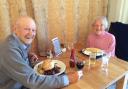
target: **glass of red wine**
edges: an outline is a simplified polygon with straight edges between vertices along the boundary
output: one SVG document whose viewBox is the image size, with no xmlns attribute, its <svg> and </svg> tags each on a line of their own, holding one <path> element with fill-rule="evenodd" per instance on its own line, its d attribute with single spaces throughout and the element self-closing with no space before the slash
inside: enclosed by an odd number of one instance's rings
<svg viewBox="0 0 128 89">
<path fill-rule="evenodd" d="M 84 61 L 80 61 L 80 60 L 76 62 L 76 66 L 78 70 L 82 70 L 84 66 L 85 62 L 84 64 Z"/>
</svg>

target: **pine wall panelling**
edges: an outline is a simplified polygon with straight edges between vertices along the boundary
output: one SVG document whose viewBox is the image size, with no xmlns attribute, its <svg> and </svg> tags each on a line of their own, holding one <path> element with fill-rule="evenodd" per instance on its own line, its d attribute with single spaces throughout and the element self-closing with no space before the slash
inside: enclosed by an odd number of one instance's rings
<svg viewBox="0 0 128 89">
<path fill-rule="evenodd" d="M 37 26 L 37 35 L 32 45 L 32 51 L 33 51 L 40 54 L 41 55 L 45 55 L 46 50 L 50 48 L 51 46 L 51 39 L 55 38 L 53 37 L 58 37 L 62 43 L 63 43 L 66 45 L 71 42 L 74 43 L 81 43 L 85 45 L 86 38 L 88 33 L 89 33 L 92 20 L 98 16 L 105 15 L 107 15 L 107 10 L 108 0 L 0 0 L 0 32 L 1 30 L 0 36 L 0 40 L 3 40 L 7 35 L 11 33 L 11 29 L 13 26 L 13 24 L 17 18 L 21 15 L 26 15 L 30 16 L 34 19 L 35 19 Z"/>
</svg>

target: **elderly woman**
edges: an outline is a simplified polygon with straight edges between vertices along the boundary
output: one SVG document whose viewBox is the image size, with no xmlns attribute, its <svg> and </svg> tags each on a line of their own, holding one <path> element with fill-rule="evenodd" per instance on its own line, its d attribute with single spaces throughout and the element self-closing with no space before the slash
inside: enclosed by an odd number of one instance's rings
<svg viewBox="0 0 128 89">
<path fill-rule="evenodd" d="M 99 48 L 100 49 L 104 50 L 106 53 L 107 54 L 111 56 L 114 56 L 115 54 L 115 44 L 116 44 L 114 35 L 111 34 L 107 32 L 108 30 L 108 22 L 106 18 L 107 17 L 102 17 L 104 16 L 100 17 L 97 17 L 99 18 L 95 19 L 92 25 L 92 29 L 93 31 L 88 35 L 87 42 L 87 47 Z"/>
</svg>

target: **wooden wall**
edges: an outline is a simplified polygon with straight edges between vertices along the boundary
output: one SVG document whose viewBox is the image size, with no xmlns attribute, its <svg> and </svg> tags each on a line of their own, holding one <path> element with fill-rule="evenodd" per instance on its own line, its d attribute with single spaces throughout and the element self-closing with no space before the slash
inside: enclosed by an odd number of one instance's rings
<svg viewBox="0 0 128 89">
<path fill-rule="evenodd" d="M 41 55 L 44 55 L 46 50 L 49 48 L 50 40 L 55 37 L 58 37 L 62 43 L 66 44 L 66 45 L 70 42 L 76 42 L 85 43 L 86 38 L 89 31 L 92 20 L 98 16 L 105 15 L 107 15 L 107 10 L 108 0 L 0 0 L 0 40 L 3 40 L 7 35 L 11 33 L 11 29 L 12 25 L 15 21 L 20 15 L 28 15 L 35 19 L 37 26 L 37 36 L 34 42 L 32 47 L 32 51 L 39 52 L 40 52 Z"/>
</svg>

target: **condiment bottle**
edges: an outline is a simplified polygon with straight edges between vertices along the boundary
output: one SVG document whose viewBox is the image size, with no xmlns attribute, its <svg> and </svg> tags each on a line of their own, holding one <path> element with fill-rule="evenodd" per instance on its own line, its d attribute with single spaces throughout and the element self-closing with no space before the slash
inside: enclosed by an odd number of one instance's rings
<svg viewBox="0 0 128 89">
<path fill-rule="evenodd" d="M 69 61 L 71 69 L 72 68 L 74 68 L 76 64 L 75 61 L 76 63 L 75 58 L 75 49 L 73 47 L 71 50 L 70 61 Z"/>
</svg>

